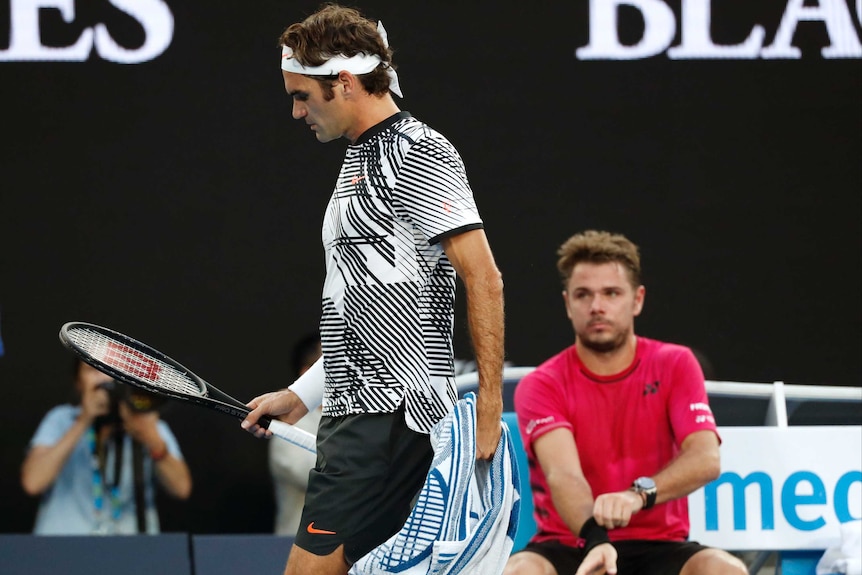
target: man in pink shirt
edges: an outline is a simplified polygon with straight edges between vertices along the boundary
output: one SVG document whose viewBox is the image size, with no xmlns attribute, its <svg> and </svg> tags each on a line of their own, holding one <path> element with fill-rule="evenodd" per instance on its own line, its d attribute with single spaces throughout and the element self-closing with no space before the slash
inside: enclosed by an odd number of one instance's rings
<svg viewBox="0 0 862 575">
<path fill-rule="evenodd" d="M 747 575 L 744 564 L 729 553 L 688 541 L 689 522 L 686 496 L 720 475 L 719 438 L 707 398 L 702 371 L 690 348 L 636 336 L 633 322 L 644 306 L 645 288 L 640 283 L 640 258 L 637 246 L 622 235 L 589 231 L 570 237 L 558 251 L 564 303 L 576 336 L 574 344 L 543 363 L 517 385 L 514 404 L 528 457 L 538 531 L 524 550 L 511 556 L 504 575 L 579 575 L 609 573 L 648 575 Z"/>
</svg>

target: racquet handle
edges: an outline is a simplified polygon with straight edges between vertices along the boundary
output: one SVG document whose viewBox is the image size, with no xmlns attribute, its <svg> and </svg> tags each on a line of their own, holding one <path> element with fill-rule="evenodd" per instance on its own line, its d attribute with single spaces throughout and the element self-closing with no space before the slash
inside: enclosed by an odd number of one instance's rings
<svg viewBox="0 0 862 575">
<path fill-rule="evenodd" d="M 262 417 L 259 423 L 268 429 L 276 436 L 302 448 L 312 453 L 316 453 L 316 436 L 308 432 L 291 425 L 278 420 L 269 420 L 268 426 Z"/>
</svg>

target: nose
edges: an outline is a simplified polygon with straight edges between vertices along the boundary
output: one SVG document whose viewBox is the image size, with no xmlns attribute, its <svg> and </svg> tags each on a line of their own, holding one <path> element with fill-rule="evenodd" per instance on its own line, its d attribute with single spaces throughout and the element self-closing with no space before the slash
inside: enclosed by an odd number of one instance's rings
<svg viewBox="0 0 862 575">
<path fill-rule="evenodd" d="M 597 293 L 592 299 L 590 307 L 590 312 L 593 314 L 603 313 L 604 305 L 605 300 L 603 296 Z"/>
<path fill-rule="evenodd" d="M 299 101 L 294 100 L 292 110 L 292 117 L 297 120 L 301 119 L 306 115 L 307 111 L 306 107 Z"/>
</svg>

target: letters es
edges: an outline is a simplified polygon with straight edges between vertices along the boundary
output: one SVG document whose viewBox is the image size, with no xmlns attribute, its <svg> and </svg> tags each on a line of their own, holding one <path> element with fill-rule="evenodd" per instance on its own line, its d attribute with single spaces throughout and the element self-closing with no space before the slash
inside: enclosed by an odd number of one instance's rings
<svg viewBox="0 0 862 575">
<path fill-rule="evenodd" d="M 753 24 L 746 38 L 737 44 L 716 44 L 711 36 L 712 0 L 681 0 L 679 20 L 680 28 L 680 44 L 670 47 L 677 33 L 677 20 L 673 11 L 664 0 L 589 0 L 589 43 L 575 51 L 576 58 L 583 60 L 635 60 L 654 56 L 666 51 L 669 59 L 801 59 L 801 50 L 791 44 L 799 22 L 819 22 L 825 25 L 830 44 L 821 49 L 822 58 L 862 58 L 862 48 L 848 2 L 855 2 L 856 19 L 862 22 L 862 0 L 788 0 L 772 43 L 764 46 L 765 28 L 759 24 Z M 623 6 L 636 9 L 643 19 L 644 31 L 638 42 L 633 45 L 624 44 L 620 39 L 618 23 L 618 10 Z"/>
<path fill-rule="evenodd" d="M 59 10 L 64 22 L 71 23 L 75 21 L 75 0 L 10 0 L 9 49 L 0 50 L 0 61 L 58 61 L 79 62 L 87 60 L 93 52 L 104 60 L 118 63 L 131 64 L 145 62 L 156 58 L 168 48 L 173 38 L 174 22 L 173 15 L 164 0 L 106 0 L 113 6 L 137 21 L 143 29 L 145 39 L 142 45 L 134 49 L 126 48 L 117 42 L 104 24 L 98 24 L 90 28 L 86 28 L 72 45 L 58 47 L 43 44 L 40 26 L 40 11 L 44 9 Z"/>
</svg>

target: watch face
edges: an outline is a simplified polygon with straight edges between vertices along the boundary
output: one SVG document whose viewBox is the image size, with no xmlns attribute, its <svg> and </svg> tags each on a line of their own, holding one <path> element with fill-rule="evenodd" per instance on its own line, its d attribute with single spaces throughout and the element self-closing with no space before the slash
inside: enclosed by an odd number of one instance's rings
<svg viewBox="0 0 862 575">
<path fill-rule="evenodd" d="M 649 477 L 639 477 L 635 482 L 635 486 L 640 490 L 646 491 L 650 491 L 656 488 L 654 480 Z"/>
</svg>

